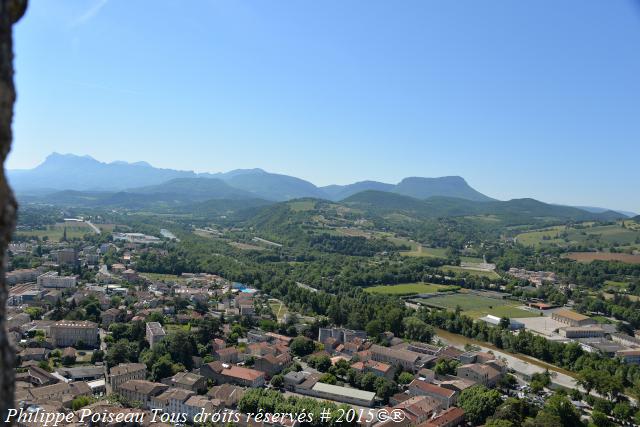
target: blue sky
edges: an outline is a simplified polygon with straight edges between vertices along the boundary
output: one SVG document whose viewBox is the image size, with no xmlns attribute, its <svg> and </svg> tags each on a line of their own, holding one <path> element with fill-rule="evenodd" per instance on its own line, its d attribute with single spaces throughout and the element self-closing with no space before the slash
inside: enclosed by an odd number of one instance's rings
<svg viewBox="0 0 640 427">
<path fill-rule="evenodd" d="M 156 166 L 212 172 L 251 167 L 298 176 L 320 185 L 372 179 L 395 183 L 405 176 L 463 175 L 476 189 L 496 198 L 532 197 L 549 202 L 602 206 L 640 211 L 640 4 L 633 0 L 484 0 L 324 1 L 86 0 L 30 1 L 29 11 L 15 29 L 18 96 L 14 145 L 8 168 L 28 168 L 37 165 L 52 151 L 88 154 L 100 160 L 145 160 Z"/>
</svg>

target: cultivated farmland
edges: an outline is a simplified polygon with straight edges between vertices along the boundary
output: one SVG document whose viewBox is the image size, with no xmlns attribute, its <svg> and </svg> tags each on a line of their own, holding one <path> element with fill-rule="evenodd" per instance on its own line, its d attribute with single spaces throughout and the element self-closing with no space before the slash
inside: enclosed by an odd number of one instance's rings
<svg viewBox="0 0 640 427">
<path fill-rule="evenodd" d="M 387 285 L 383 285 L 366 288 L 365 291 L 371 293 L 402 296 L 403 295 L 413 295 L 449 291 L 455 291 L 459 289 L 458 287 L 426 283 L 405 283 L 407 284 Z"/>
<path fill-rule="evenodd" d="M 598 252 L 572 252 L 565 255 L 567 258 L 586 263 L 598 260 L 607 261 L 621 261 L 621 262 L 637 264 L 640 263 L 640 255 L 635 255 L 620 253 Z"/>
</svg>

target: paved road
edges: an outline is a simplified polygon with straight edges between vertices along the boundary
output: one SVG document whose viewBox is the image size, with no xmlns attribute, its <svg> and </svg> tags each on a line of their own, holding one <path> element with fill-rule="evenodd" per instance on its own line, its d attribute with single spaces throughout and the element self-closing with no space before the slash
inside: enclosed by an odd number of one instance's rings
<svg viewBox="0 0 640 427">
<path fill-rule="evenodd" d="M 101 234 L 101 230 L 96 226 L 89 221 L 85 221 L 86 224 L 93 229 L 94 232 L 99 235 Z"/>
</svg>

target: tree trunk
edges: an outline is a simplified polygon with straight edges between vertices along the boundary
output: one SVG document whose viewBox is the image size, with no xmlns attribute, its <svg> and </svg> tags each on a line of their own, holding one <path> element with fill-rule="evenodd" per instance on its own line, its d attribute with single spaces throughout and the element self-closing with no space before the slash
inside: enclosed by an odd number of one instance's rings
<svg viewBox="0 0 640 427">
<path fill-rule="evenodd" d="M 2 164 L 0 171 L 0 417 L 3 424 L 9 409 L 14 406 L 14 399 L 15 379 L 14 372 L 15 352 L 9 341 L 6 326 L 6 302 L 8 293 L 5 276 L 7 263 L 6 251 L 15 226 L 17 206 L 14 196 L 5 176 L 4 164 L 11 147 L 12 139 L 12 129 L 13 109 L 16 96 L 13 78 L 13 50 L 12 27 L 23 15 L 27 6 L 27 0 L 0 0 L 0 160 Z"/>
</svg>

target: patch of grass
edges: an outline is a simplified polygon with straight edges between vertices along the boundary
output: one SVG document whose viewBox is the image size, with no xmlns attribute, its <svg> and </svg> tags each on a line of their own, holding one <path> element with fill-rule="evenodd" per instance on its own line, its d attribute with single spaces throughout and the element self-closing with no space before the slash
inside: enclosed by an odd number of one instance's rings
<svg viewBox="0 0 640 427">
<path fill-rule="evenodd" d="M 74 222 L 65 224 L 62 223 L 46 226 L 46 228 L 33 230 L 20 230 L 16 231 L 16 235 L 25 237 L 38 238 L 42 239 L 46 236 L 49 241 L 60 242 L 64 235 L 64 231 L 66 227 L 66 233 L 67 239 L 82 238 L 87 234 L 93 234 L 94 232 L 87 224 Z"/>
<path fill-rule="evenodd" d="M 412 251 L 404 251 L 399 253 L 404 256 L 421 257 L 446 258 L 447 258 L 447 249 L 443 248 L 433 248 L 425 247 L 421 245 L 417 244 L 412 244 Z"/>
<path fill-rule="evenodd" d="M 289 202 L 289 208 L 295 212 L 299 212 L 313 210 L 315 206 L 315 202 L 311 200 L 301 200 L 297 201 Z"/>
<path fill-rule="evenodd" d="M 458 294 L 440 296 L 421 300 L 422 305 L 432 306 L 454 311 L 458 305 L 464 314 L 474 318 L 478 318 L 490 314 L 500 317 L 518 318 L 527 317 L 535 317 L 539 314 L 518 308 L 521 304 L 513 301 L 496 299 L 469 293 L 465 294 L 460 293 Z"/>
<path fill-rule="evenodd" d="M 439 269 L 447 273 L 456 274 L 465 274 L 465 273 L 470 275 L 482 277 L 486 277 L 490 279 L 499 279 L 500 277 L 496 272 L 492 271 L 481 270 L 465 268 L 458 266 L 445 265 Z"/>
<path fill-rule="evenodd" d="M 605 288 L 608 289 L 622 291 L 626 291 L 629 285 L 629 283 L 625 282 L 607 280 L 604 283 Z"/>
<path fill-rule="evenodd" d="M 270 299 L 269 302 L 271 309 L 279 321 L 288 313 L 288 309 L 284 303 L 276 299 Z"/>
<path fill-rule="evenodd" d="M 371 293 L 391 295 L 411 295 L 449 291 L 457 291 L 460 287 L 425 283 L 405 283 L 407 284 L 387 285 L 383 285 L 365 288 L 365 291 Z"/>
<path fill-rule="evenodd" d="M 599 316 L 597 315 L 595 316 L 591 316 L 591 318 L 595 320 L 600 324 L 610 324 L 612 323 L 611 320 L 610 320 L 603 316 Z"/>
<path fill-rule="evenodd" d="M 478 257 L 464 256 L 460 256 L 460 260 L 463 262 L 472 263 L 482 263 L 484 262 L 483 258 Z"/>
<path fill-rule="evenodd" d="M 243 250 L 251 250 L 262 251 L 266 249 L 266 248 L 260 246 L 248 244 L 240 242 L 228 242 L 229 244 L 230 245 L 238 249 Z"/>
</svg>

